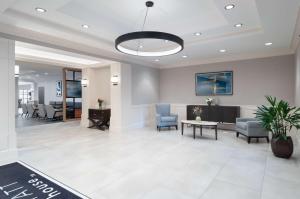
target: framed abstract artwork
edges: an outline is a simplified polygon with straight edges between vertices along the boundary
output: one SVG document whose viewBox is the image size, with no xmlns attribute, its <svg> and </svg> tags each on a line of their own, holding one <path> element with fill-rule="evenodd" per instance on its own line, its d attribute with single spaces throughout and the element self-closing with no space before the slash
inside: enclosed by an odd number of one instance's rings
<svg viewBox="0 0 300 199">
<path fill-rule="evenodd" d="M 62 95 L 62 81 L 56 81 L 56 95 L 57 97 L 61 97 Z"/>
<path fill-rule="evenodd" d="M 195 86 L 196 96 L 206 96 L 227 95 L 233 95 L 233 71 L 224 71 L 220 72 L 200 73 L 196 73 L 195 78 Z"/>
</svg>

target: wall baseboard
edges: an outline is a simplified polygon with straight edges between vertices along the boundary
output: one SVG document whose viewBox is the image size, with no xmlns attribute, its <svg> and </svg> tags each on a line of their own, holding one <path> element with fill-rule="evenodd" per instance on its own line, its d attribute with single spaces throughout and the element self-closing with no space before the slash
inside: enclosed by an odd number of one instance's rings
<svg viewBox="0 0 300 199">
<path fill-rule="evenodd" d="M 2 165 L 9 164 L 15 162 L 19 161 L 18 160 L 18 154 L 17 149 L 12 149 L 10 150 L 0 151 L 0 166 Z"/>
</svg>

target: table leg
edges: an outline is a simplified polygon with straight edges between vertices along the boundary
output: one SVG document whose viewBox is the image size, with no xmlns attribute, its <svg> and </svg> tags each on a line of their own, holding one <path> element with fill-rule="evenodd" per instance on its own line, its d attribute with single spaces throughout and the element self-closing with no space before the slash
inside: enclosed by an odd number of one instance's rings
<svg viewBox="0 0 300 199">
<path fill-rule="evenodd" d="M 181 133 L 183 136 L 184 127 L 184 123 L 182 121 L 181 126 Z"/>
<path fill-rule="evenodd" d="M 218 139 L 217 130 L 217 126 L 215 126 L 215 139 L 217 140 Z"/>
<path fill-rule="evenodd" d="M 200 127 L 200 134 L 202 137 L 202 124 Z"/>
<path fill-rule="evenodd" d="M 193 125 L 193 134 L 195 140 L 195 133 L 196 127 L 197 126 Z"/>
</svg>

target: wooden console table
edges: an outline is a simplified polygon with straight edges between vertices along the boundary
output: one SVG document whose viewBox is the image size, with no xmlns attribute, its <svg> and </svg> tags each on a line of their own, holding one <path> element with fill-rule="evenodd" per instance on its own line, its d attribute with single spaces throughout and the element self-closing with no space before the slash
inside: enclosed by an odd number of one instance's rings
<svg viewBox="0 0 300 199">
<path fill-rule="evenodd" d="M 111 109 L 89 109 L 88 116 L 89 116 L 88 119 L 92 122 L 92 126 L 88 127 L 91 128 L 95 127 L 97 128 L 104 131 L 107 127 L 108 129 L 110 124 Z"/>
</svg>

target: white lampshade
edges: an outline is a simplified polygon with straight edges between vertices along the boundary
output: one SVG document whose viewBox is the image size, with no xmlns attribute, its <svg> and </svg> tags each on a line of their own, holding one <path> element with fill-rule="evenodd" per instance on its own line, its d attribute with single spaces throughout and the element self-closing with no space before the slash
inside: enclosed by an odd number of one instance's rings
<svg viewBox="0 0 300 199">
<path fill-rule="evenodd" d="M 111 77 L 111 81 L 113 85 L 118 85 L 120 80 L 120 79 L 118 75 L 114 75 Z"/>
<path fill-rule="evenodd" d="M 83 79 L 81 80 L 81 84 L 83 87 L 87 87 L 88 85 L 88 80 L 87 79 Z"/>
<path fill-rule="evenodd" d="M 19 65 L 15 65 L 15 67 L 14 71 L 15 77 L 19 77 L 20 71 Z"/>
</svg>

